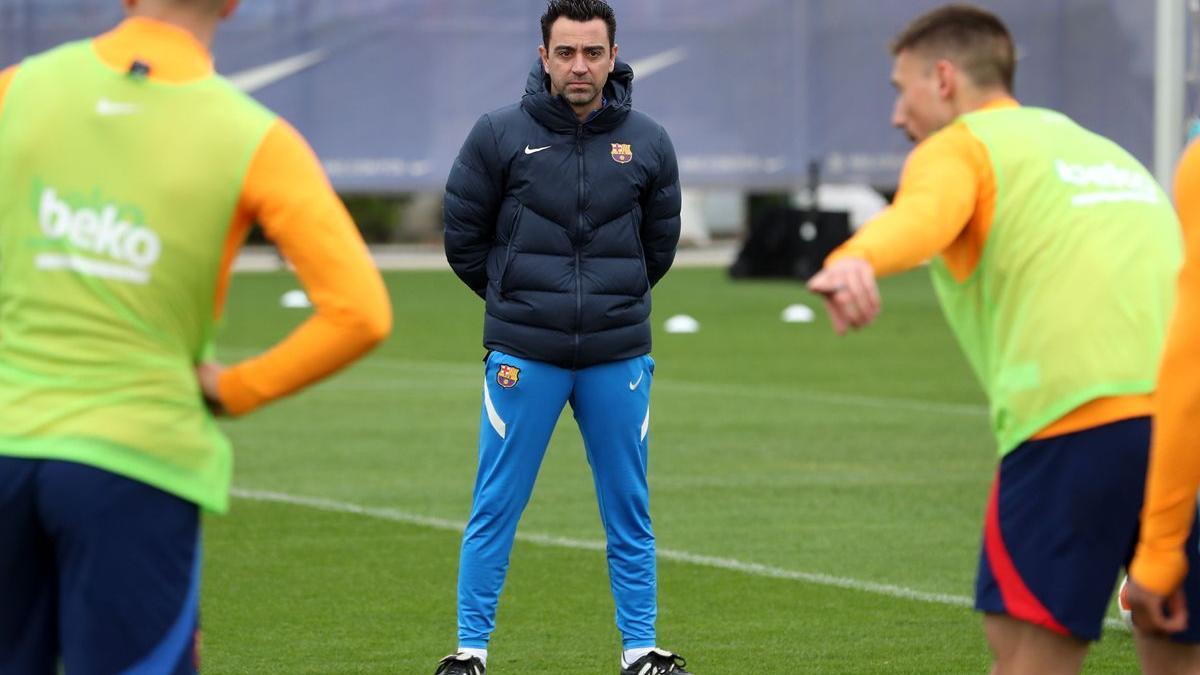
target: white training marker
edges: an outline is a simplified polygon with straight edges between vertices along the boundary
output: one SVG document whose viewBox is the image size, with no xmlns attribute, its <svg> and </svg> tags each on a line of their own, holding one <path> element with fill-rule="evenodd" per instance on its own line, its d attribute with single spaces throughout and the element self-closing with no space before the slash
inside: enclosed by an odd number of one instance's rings
<svg viewBox="0 0 1200 675">
<path fill-rule="evenodd" d="M 285 292 L 280 299 L 281 306 L 285 308 L 308 308 L 312 306 L 308 297 L 303 290 L 298 289 Z"/>
<path fill-rule="evenodd" d="M 700 323 L 693 317 L 686 315 L 675 315 L 666 320 L 664 328 L 667 333 L 676 334 L 688 334 L 700 332 Z"/>
<path fill-rule="evenodd" d="M 786 323 L 812 323 L 815 319 L 815 313 L 811 308 L 803 304 L 794 304 L 785 308 L 781 315 L 782 321 Z"/>
</svg>

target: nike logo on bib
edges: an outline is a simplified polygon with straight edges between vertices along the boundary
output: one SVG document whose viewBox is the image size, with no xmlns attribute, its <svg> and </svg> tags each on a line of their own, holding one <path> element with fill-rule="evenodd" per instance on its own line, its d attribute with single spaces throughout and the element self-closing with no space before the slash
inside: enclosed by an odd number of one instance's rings
<svg viewBox="0 0 1200 675">
<path fill-rule="evenodd" d="M 527 145 L 524 150 L 525 155 L 529 155 L 537 153 L 552 147 L 549 145 L 537 148 L 532 148 Z"/>
<path fill-rule="evenodd" d="M 140 111 L 140 106 L 132 103 L 112 101 L 106 98 L 102 98 L 97 101 L 95 110 L 97 115 L 104 116 L 113 116 L 134 114 Z"/>
</svg>

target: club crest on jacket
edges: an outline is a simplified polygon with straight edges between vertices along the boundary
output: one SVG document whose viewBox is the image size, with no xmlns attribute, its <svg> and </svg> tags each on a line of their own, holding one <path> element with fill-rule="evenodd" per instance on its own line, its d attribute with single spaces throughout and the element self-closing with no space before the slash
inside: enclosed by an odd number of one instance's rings
<svg viewBox="0 0 1200 675">
<path fill-rule="evenodd" d="M 624 164 L 628 163 L 633 160 L 633 156 L 631 144 L 611 143 L 611 156 L 617 163 Z"/>
</svg>

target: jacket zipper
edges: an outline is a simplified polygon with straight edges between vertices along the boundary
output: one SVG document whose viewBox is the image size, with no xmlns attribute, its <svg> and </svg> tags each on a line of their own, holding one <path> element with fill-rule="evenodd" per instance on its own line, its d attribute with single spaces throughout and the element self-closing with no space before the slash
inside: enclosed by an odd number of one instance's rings
<svg viewBox="0 0 1200 675">
<path fill-rule="evenodd" d="M 573 337 L 574 343 L 572 369 L 576 368 L 578 364 L 580 341 L 580 333 L 582 329 L 582 277 L 580 248 L 583 229 L 584 213 L 584 189 L 585 181 L 584 158 L 582 140 L 583 125 L 579 124 L 576 129 L 576 151 L 578 159 L 578 170 L 579 176 L 576 232 L 574 238 L 576 302 L 575 330 Z"/>
</svg>

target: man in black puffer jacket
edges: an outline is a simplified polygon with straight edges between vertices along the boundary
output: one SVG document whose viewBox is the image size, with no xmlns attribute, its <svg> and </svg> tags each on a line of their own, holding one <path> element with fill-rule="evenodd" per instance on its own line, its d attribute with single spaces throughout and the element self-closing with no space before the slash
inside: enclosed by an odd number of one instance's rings
<svg viewBox="0 0 1200 675">
<path fill-rule="evenodd" d="M 608 542 L 609 573 L 623 640 L 622 672 L 684 674 L 682 658 L 655 647 L 656 589 L 655 544 L 649 516 L 646 471 L 651 375 L 650 291 L 672 265 L 679 237 L 680 188 L 674 148 L 662 126 L 631 108 L 633 71 L 616 59 L 615 16 L 603 0 L 551 0 L 542 21 L 543 42 L 521 103 L 483 115 L 470 133 L 447 180 L 444 217 L 446 254 L 456 274 L 486 302 L 484 345 L 488 348 L 480 439 L 480 459 L 470 520 L 464 536 L 459 573 L 459 651 L 440 662 L 437 673 L 482 673 L 517 522 L 529 498 L 547 444 L 564 405 L 569 401 L 584 437 Z"/>
</svg>

